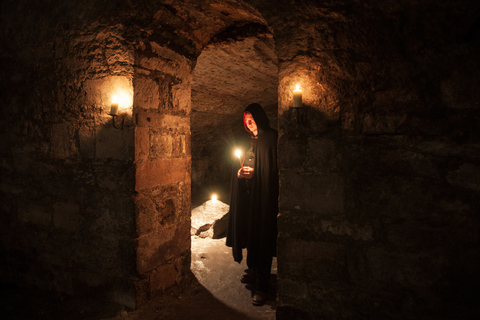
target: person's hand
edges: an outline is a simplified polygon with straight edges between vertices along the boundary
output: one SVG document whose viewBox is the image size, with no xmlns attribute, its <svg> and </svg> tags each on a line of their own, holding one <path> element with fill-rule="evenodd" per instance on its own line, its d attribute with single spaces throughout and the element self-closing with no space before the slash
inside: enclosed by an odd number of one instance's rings
<svg viewBox="0 0 480 320">
<path fill-rule="evenodd" d="M 246 166 L 241 168 L 240 168 L 238 172 L 237 173 L 238 178 L 240 178 L 251 179 L 253 176 L 254 169 L 250 167 Z"/>
</svg>

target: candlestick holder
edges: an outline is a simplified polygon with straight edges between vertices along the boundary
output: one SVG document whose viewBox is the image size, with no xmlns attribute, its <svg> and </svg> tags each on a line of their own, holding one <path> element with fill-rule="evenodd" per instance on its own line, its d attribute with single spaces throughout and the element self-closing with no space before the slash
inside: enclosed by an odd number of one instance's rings
<svg viewBox="0 0 480 320">
<path fill-rule="evenodd" d="M 117 124 L 116 126 L 115 121 L 116 123 L 115 118 L 119 116 L 115 114 L 110 114 L 111 117 L 112 115 L 112 122 L 113 126 L 115 129 L 119 129 L 123 130 L 124 127 L 124 123 L 125 119 L 123 116 L 122 119 L 119 125 Z"/>
<path fill-rule="evenodd" d="M 305 108 L 294 108 L 294 116 L 297 124 L 302 126 L 307 124 L 307 110 L 306 112 Z"/>
<path fill-rule="evenodd" d="M 303 110 L 302 95 L 302 91 L 299 84 L 297 84 L 295 90 L 293 90 L 293 107 L 297 124 L 305 124 L 306 120 L 305 115 Z"/>
</svg>

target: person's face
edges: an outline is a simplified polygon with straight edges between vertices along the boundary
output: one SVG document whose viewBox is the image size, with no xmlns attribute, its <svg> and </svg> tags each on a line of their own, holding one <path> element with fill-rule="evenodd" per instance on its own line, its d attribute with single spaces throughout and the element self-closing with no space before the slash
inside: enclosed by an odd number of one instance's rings
<svg viewBox="0 0 480 320">
<path fill-rule="evenodd" d="M 250 131 L 251 132 L 255 135 L 257 135 L 257 126 L 255 121 L 251 113 L 247 112 L 245 114 L 245 122 L 247 126 L 247 127 Z"/>
</svg>

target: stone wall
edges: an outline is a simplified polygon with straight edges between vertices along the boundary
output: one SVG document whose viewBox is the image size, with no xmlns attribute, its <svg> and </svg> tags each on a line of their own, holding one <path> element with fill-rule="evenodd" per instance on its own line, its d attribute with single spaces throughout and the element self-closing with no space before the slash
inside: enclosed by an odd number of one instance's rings
<svg viewBox="0 0 480 320">
<path fill-rule="evenodd" d="M 279 162 L 281 184 L 278 253 L 278 319 L 426 318 L 467 318 L 477 314 L 479 279 L 478 227 L 479 191 L 479 94 L 476 88 L 479 52 L 478 9 L 474 1 L 451 3 L 396 1 L 375 4 L 371 2 L 338 1 L 317 3 L 299 2 L 293 7 L 259 8 L 273 29 L 280 66 L 279 79 Z M 298 117 L 292 109 L 292 91 L 297 82 L 302 86 L 304 107 Z"/>
<path fill-rule="evenodd" d="M 215 34 L 238 21 L 259 19 L 250 12 L 253 8 L 235 3 L 226 4 L 221 1 L 211 1 L 195 7 L 188 1 L 172 3 L 141 1 L 98 2 L 94 0 L 53 2 L 46 0 L 33 3 L 26 1 L 7 1 L 2 3 L 1 41 L 2 85 L 6 90 L 2 123 L 2 171 L 1 280 L 79 295 L 98 296 L 133 308 L 173 285 L 188 279 L 190 256 L 190 89 L 195 61 L 205 45 Z M 123 129 L 115 129 L 109 114 L 112 94 L 120 88 L 130 101 L 119 118 L 124 118 Z"/>
<path fill-rule="evenodd" d="M 85 13 L 81 21 L 75 13 L 78 8 L 41 2 L 18 1 L 14 3 L 1 3 L 7 10 L 2 10 L 1 85 L 3 89 L 1 126 L 2 162 L 0 237 L 1 247 L 0 280 L 27 285 L 34 284 L 44 289 L 111 300 L 131 307 L 135 306 L 134 221 L 134 204 L 131 195 L 134 189 L 134 133 L 131 117 L 127 113 L 124 130 L 113 129 L 110 113 L 111 94 L 120 87 L 128 97 L 132 98 L 133 58 L 125 44 L 122 27 L 106 25 Z"/>
<path fill-rule="evenodd" d="M 138 237 L 136 242 L 137 268 L 140 278 L 136 283 L 137 289 L 137 303 L 140 305 L 165 289 L 186 279 L 190 273 L 190 186 L 191 164 L 190 139 L 190 92 L 192 68 L 191 62 L 183 56 L 152 41 L 138 48 L 135 58 L 135 79 L 134 83 L 135 93 L 135 154 L 136 172 L 135 183 L 136 228 Z"/>
<path fill-rule="evenodd" d="M 254 8 L 259 10 L 272 29 L 279 62 L 279 162 L 281 184 L 278 253 L 278 319 L 383 318 L 466 318 L 478 315 L 479 224 L 479 93 L 475 89 L 479 79 L 479 11 L 476 0 L 452 1 L 308 1 L 245 1 L 255 7 L 236 1 L 134 1 L 19 1 L 2 1 L 0 49 L 2 97 L 1 161 L 0 280 L 82 295 L 96 296 L 134 307 L 187 277 L 189 260 L 190 164 L 190 83 L 196 57 L 216 34 L 241 21 L 265 24 Z M 133 97 L 133 110 L 126 109 L 124 130 L 114 129 L 108 113 L 112 91 L 121 86 Z M 304 107 L 298 115 L 292 110 L 292 89 L 297 82 L 303 89 Z"/>
</svg>

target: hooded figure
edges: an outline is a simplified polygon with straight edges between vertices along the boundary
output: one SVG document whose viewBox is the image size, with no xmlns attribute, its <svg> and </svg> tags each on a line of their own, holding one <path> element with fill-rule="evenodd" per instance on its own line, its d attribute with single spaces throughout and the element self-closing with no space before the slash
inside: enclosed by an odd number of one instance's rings
<svg viewBox="0 0 480 320">
<path fill-rule="evenodd" d="M 262 107 L 257 103 L 248 105 L 244 112 L 244 124 L 246 131 L 251 134 L 250 146 L 243 160 L 242 167 L 232 176 L 231 195 L 226 245 L 232 248 L 234 260 L 239 263 L 243 260 L 242 249 L 247 247 L 247 263 L 249 270 L 253 270 L 250 279 L 256 283 L 257 292 L 254 296 L 253 304 L 260 305 L 264 303 L 266 294 L 269 288 L 270 273 L 272 258 L 276 254 L 278 200 L 277 139 L 278 141 L 278 132 L 270 127 L 268 118 Z M 249 283 L 244 276 L 241 281 L 245 283 Z M 257 293 L 264 294 L 260 298 Z M 252 127 L 252 116 L 254 121 Z"/>
</svg>

